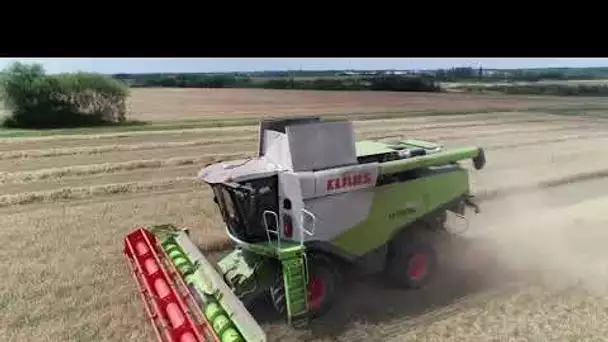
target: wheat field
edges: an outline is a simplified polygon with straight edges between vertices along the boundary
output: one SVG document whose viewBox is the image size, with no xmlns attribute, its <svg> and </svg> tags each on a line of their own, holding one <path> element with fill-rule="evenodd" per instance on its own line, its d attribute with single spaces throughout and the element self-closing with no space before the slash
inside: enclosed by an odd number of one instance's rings
<svg viewBox="0 0 608 342">
<path fill-rule="evenodd" d="M 437 141 L 449 146 L 477 145 L 486 148 L 487 168 L 471 172 L 473 191 L 480 197 L 482 212 L 473 218 L 465 235 L 446 248 L 443 272 L 430 287 L 417 291 L 400 291 L 368 278 L 353 279 L 344 290 L 344 298 L 325 318 L 314 322 L 308 330 L 294 332 L 262 304 L 253 311 L 272 341 L 304 340 L 309 341 L 542 341 L 605 340 L 608 303 L 605 298 L 607 252 L 603 248 L 608 238 L 603 213 L 608 202 L 608 153 L 604 147 L 608 139 L 608 102 L 601 99 L 372 92 L 327 92 L 225 89 L 135 89 L 130 104 L 131 118 L 156 121 L 217 119 L 223 117 L 251 117 L 298 115 L 370 114 L 354 121 L 358 139 L 386 139 L 415 138 Z M 195 241 L 214 256 L 227 246 L 220 218 L 207 188 L 193 180 L 200 168 L 208 162 L 250 156 L 256 151 L 257 128 L 255 124 L 222 127 L 198 127 L 162 130 L 107 132 L 0 138 L 0 237 L 2 241 L 0 271 L 6 280 L 0 283 L 0 339 L 4 341 L 142 341 L 153 337 L 122 253 L 124 235 L 138 226 L 165 222 L 190 227 Z M 396 113 L 390 119 L 374 113 Z"/>
</svg>

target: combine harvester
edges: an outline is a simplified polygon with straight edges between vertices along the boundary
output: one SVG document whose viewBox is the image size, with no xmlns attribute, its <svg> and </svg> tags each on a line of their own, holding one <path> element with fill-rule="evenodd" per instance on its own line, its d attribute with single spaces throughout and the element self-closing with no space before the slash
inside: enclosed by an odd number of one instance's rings
<svg viewBox="0 0 608 342">
<path fill-rule="evenodd" d="M 464 148 L 449 150 L 429 142 L 410 140 L 388 143 L 372 141 L 356 141 L 352 124 L 347 121 L 322 122 L 317 116 L 282 120 L 265 120 L 260 124 L 258 157 L 250 159 L 209 165 L 200 172 L 199 179 L 212 187 L 215 201 L 226 225 L 226 233 L 236 246 L 213 266 L 189 238 L 189 231 L 169 225 L 136 229 L 126 237 L 124 250 L 158 340 L 179 342 L 202 341 L 243 342 L 266 341 L 266 335 L 247 309 L 252 299 L 269 294 L 276 309 L 293 327 L 301 327 L 328 310 L 340 294 L 341 276 L 346 267 L 383 274 L 405 288 L 418 288 L 426 284 L 436 270 L 437 258 L 433 248 L 433 237 L 444 228 L 447 210 L 463 217 L 467 205 L 477 209 L 470 194 L 468 170 L 457 163 L 470 158 L 478 171 L 486 164 L 482 148 Z"/>
</svg>

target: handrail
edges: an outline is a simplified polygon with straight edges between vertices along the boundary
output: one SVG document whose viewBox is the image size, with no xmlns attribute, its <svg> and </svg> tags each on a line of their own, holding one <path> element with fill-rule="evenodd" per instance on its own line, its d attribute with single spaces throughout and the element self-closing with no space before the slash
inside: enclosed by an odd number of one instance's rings
<svg viewBox="0 0 608 342">
<path fill-rule="evenodd" d="M 279 230 L 279 222 L 277 213 L 273 211 L 267 210 L 266 209 L 263 213 L 263 220 L 265 227 L 266 233 L 269 243 L 271 243 L 272 245 L 271 233 L 277 236 L 277 249 L 280 249 L 280 239 L 281 241 Z M 268 225 L 267 215 L 270 215 L 274 218 L 276 226 L 276 230 L 271 230 Z"/>
</svg>

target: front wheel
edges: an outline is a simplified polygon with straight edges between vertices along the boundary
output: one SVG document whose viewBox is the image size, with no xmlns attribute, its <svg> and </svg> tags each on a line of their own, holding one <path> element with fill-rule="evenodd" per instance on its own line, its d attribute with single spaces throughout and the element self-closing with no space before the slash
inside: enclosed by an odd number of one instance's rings
<svg viewBox="0 0 608 342">
<path fill-rule="evenodd" d="M 311 318 L 316 318 L 325 314 L 334 304 L 338 297 L 338 291 L 341 281 L 341 276 L 337 267 L 333 261 L 329 258 L 321 255 L 312 255 L 308 257 L 308 270 L 309 274 L 308 279 L 307 293 L 309 306 L 309 313 Z M 286 315 L 285 289 L 282 274 L 279 273 L 275 282 L 270 290 L 273 305 L 277 311 L 283 315 Z"/>
</svg>

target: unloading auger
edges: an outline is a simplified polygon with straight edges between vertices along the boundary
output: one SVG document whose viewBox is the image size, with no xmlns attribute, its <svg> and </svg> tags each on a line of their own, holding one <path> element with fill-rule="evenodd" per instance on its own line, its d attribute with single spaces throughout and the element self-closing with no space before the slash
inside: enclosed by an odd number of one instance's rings
<svg viewBox="0 0 608 342">
<path fill-rule="evenodd" d="M 459 162 L 470 158 L 478 171 L 485 165 L 485 154 L 481 148 L 473 147 L 446 150 L 440 145 L 418 140 L 406 140 L 389 143 L 373 141 L 355 141 L 352 124 L 347 121 L 324 122 L 315 117 L 261 121 L 260 125 L 259 150 L 256 158 L 210 165 L 201 170 L 199 179 L 212 187 L 215 201 L 226 225 L 226 233 L 236 246 L 215 264 L 210 263 L 190 238 L 189 231 L 170 225 L 137 228 L 124 238 L 124 251 L 158 341 L 186 342 L 203 341 L 234 342 L 266 342 L 266 335 L 246 307 L 261 295 L 269 295 L 275 308 L 293 327 L 303 327 L 313 318 L 319 317 L 329 310 L 338 297 L 344 267 L 356 267 L 381 274 L 406 288 L 420 288 L 430 281 L 438 266 L 433 244 L 437 234 L 444 231 L 447 211 L 463 216 L 467 205 L 477 209 L 470 194 L 468 172 Z"/>
</svg>

